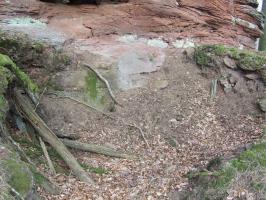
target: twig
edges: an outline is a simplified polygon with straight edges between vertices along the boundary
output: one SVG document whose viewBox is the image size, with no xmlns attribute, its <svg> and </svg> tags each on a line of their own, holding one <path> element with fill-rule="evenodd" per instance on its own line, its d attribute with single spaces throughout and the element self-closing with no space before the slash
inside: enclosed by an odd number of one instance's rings
<svg viewBox="0 0 266 200">
<path fill-rule="evenodd" d="M 97 108 L 85 103 L 74 98 L 70 96 L 64 95 L 60 95 L 56 93 L 52 92 L 47 93 L 49 96 L 49 94 L 57 96 L 57 98 L 65 98 L 73 101 L 79 104 L 83 105 L 96 111 L 112 119 L 116 119 L 106 113 L 98 109 Z"/>
<path fill-rule="evenodd" d="M 142 129 L 136 125 L 135 124 L 131 124 L 121 121 L 128 126 L 132 127 L 138 130 L 140 133 L 145 143 L 150 150 L 150 146 L 148 142 Z"/>
<path fill-rule="evenodd" d="M 84 143 L 67 139 L 61 139 L 62 142 L 68 147 L 79 150 L 84 151 L 100 154 L 112 157 L 123 158 L 130 159 L 133 157 L 129 155 L 122 152 L 115 151 L 114 149 L 104 146 L 100 146 L 92 144 Z"/>
<path fill-rule="evenodd" d="M 104 82 L 111 97 L 115 104 L 120 105 L 122 107 L 123 107 L 116 99 L 112 91 L 111 87 L 109 83 L 97 70 L 93 69 L 90 65 L 86 64 L 83 65 L 88 68 L 96 74 L 100 80 Z"/>
<path fill-rule="evenodd" d="M 74 174 L 82 181 L 93 184 L 94 183 L 93 181 L 84 170 L 77 161 L 76 159 L 70 152 L 66 147 L 57 137 L 50 129 L 34 110 L 27 97 L 22 94 L 21 92 L 22 91 L 15 88 L 14 91 L 14 101 L 20 109 L 24 115 L 27 120 L 33 125 L 39 135 L 53 147 L 66 163 L 73 171 Z"/>
<path fill-rule="evenodd" d="M 59 188 L 51 182 L 49 180 L 42 172 L 37 169 L 35 165 L 20 146 L 19 143 L 16 143 L 6 129 L 6 128 L 0 121 L 0 133 L 2 130 L 3 135 L 0 136 L 2 136 L 12 144 L 10 145 L 13 145 L 19 153 L 22 158 L 22 160 L 26 161 L 29 165 L 30 169 L 33 174 L 35 173 L 39 173 L 40 174 L 44 177 L 44 181 L 39 185 L 42 187 L 47 191 L 50 193 L 55 194 L 59 194 Z M 32 180 L 34 183 L 33 178 L 34 178 L 32 175 Z"/>
<path fill-rule="evenodd" d="M 149 149 L 150 149 L 150 146 L 148 142 L 142 129 L 139 127 L 137 125 L 125 122 L 121 119 L 120 118 L 116 118 L 94 107 L 89 105 L 74 98 L 69 96 L 65 96 L 59 95 L 55 93 L 50 92 L 47 94 L 51 94 L 57 96 L 59 98 L 64 98 L 69 99 L 75 102 L 90 108 L 102 114 L 107 117 L 108 117 L 113 120 L 121 121 L 124 125 L 135 128 L 136 129 L 139 131 L 144 141 Z"/>
<path fill-rule="evenodd" d="M 211 89 L 211 100 L 216 96 L 217 90 L 217 79 L 213 79 L 215 80 L 212 80 Z"/>
<path fill-rule="evenodd" d="M 42 97 L 47 89 L 47 87 L 45 87 L 40 96 L 38 100 L 38 101 L 35 106 L 34 110 L 35 112 L 40 103 L 40 101 Z"/>
<path fill-rule="evenodd" d="M 55 175 L 56 175 L 56 172 L 52 162 L 49 155 L 45 144 L 41 138 L 40 136 L 39 138 L 40 144 L 44 154 L 47 160 L 48 165 L 52 174 Z"/>
<path fill-rule="evenodd" d="M 57 132 L 54 134 L 57 134 L 55 135 L 61 139 L 62 137 L 63 139 L 76 140 L 80 139 L 80 136 L 76 134 L 68 134 L 66 135 L 62 133 Z"/>
<path fill-rule="evenodd" d="M 11 186 L 8 184 L 7 185 L 10 189 L 11 191 L 18 199 L 23 200 L 24 200 L 24 197 L 17 191 Z"/>
</svg>

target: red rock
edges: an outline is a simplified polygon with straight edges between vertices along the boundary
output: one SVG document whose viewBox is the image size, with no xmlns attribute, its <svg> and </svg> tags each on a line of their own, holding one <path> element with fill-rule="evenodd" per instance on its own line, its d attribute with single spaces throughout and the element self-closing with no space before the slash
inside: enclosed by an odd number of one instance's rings
<svg viewBox="0 0 266 200">
<path fill-rule="evenodd" d="M 242 45 L 248 48 L 254 48 L 256 39 L 262 34 L 261 17 L 257 13 L 255 8 L 256 4 L 249 0 L 166 0 L 162 1 L 156 0 L 131 0 L 127 3 L 114 4 L 102 1 L 101 6 L 89 5 L 79 5 L 71 6 L 60 4 L 51 4 L 42 2 L 35 0 L 19 0 L 10 0 L 10 4 L 5 1 L 0 3 L 0 19 L 4 18 L 8 15 L 33 15 L 48 21 L 49 25 L 75 38 L 83 38 L 113 34 L 135 34 L 150 37 L 161 37 L 165 40 L 171 42 L 177 39 L 190 38 L 199 43 L 220 43 L 238 46 Z"/>
</svg>

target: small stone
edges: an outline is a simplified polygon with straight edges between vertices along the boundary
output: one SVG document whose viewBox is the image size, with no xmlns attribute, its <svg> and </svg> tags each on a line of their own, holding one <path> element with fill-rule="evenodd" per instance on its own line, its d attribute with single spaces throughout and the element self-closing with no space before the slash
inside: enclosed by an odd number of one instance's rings
<svg viewBox="0 0 266 200">
<path fill-rule="evenodd" d="M 167 138 L 166 139 L 166 140 L 169 144 L 171 147 L 177 147 L 177 142 L 175 138 L 171 137 Z"/>
<path fill-rule="evenodd" d="M 263 112 L 266 112 L 266 98 L 262 98 L 264 99 L 260 99 L 258 102 L 258 104 L 260 108 Z"/>
<path fill-rule="evenodd" d="M 176 117 L 177 122 L 178 121 L 182 121 L 184 117 L 182 114 L 177 114 Z"/>
<path fill-rule="evenodd" d="M 234 60 L 230 58 L 227 56 L 226 56 L 223 61 L 224 61 L 224 63 L 228 68 L 235 69 L 237 68 L 237 66 Z"/>
<path fill-rule="evenodd" d="M 259 78 L 258 74 L 254 73 L 249 73 L 251 74 L 246 74 L 245 77 L 250 80 L 255 80 Z"/>
<path fill-rule="evenodd" d="M 161 90 L 166 88 L 166 86 L 167 88 L 169 84 L 167 80 L 159 80 L 155 81 L 155 84 L 154 84 L 157 89 L 161 89 Z"/>
<path fill-rule="evenodd" d="M 228 80 L 226 79 L 220 79 L 220 83 L 223 87 L 224 92 L 227 93 L 231 91 L 232 91 L 232 87 Z"/>
<path fill-rule="evenodd" d="M 178 121 L 177 120 L 173 118 L 174 119 L 169 120 L 169 122 L 171 126 L 172 127 L 176 127 L 178 123 Z"/>
<path fill-rule="evenodd" d="M 231 76 L 229 79 L 229 83 L 232 84 L 236 84 L 237 83 L 237 79 L 235 77 Z"/>
</svg>

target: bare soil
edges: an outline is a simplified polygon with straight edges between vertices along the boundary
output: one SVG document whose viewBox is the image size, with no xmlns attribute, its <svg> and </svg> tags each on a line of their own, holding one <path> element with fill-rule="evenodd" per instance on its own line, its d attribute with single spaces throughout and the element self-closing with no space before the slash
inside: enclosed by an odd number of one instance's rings
<svg viewBox="0 0 266 200">
<path fill-rule="evenodd" d="M 42 165 L 38 166 L 55 184 L 59 185 L 62 190 L 59 195 L 51 195 L 39 188 L 40 192 L 44 199 L 64 200 L 141 199 L 178 199 L 178 190 L 182 190 L 188 183 L 186 175 L 189 171 L 203 167 L 212 159 L 218 156 L 231 157 L 238 150 L 260 138 L 262 134 L 263 117 L 256 105 L 257 99 L 262 96 L 265 89 L 253 84 L 252 89 L 246 86 L 248 82 L 238 73 L 239 86 L 235 92 L 225 93 L 220 85 L 215 99 L 210 100 L 210 91 L 212 78 L 205 78 L 200 70 L 192 60 L 188 60 L 181 50 L 169 45 L 166 49 L 141 44 L 129 43 L 120 44 L 117 40 L 119 34 L 140 32 L 144 36 L 160 37 L 160 31 L 148 32 L 144 30 L 136 30 L 132 24 L 125 22 L 131 29 L 126 29 L 121 30 L 115 26 L 121 22 L 120 14 L 124 10 L 134 14 L 136 12 L 123 4 L 118 5 L 106 3 L 98 9 L 96 5 L 78 5 L 74 7 L 58 4 L 45 4 L 35 0 L 21 1 L 13 0 L 1 2 L 0 17 L 1 27 L 11 31 L 25 32 L 35 39 L 45 39 L 54 44 L 63 44 L 77 62 L 77 66 L 70 66 L 52 74 L 56 86 L 62 86 L 64 90 L 76 88 L 82 81 L 84 74 L 78 64 L 83 61 L 89 62 L 104 74 L 115 90 L 115 95 L 117 99 L 124 107 L 116 106 L 114 112 L 108 113 L 113 119 L 68 99 L 54 98 L 47 94 L 43 96 L 40 106 L 43 110 L 44 119 L 53 131 L 68 134 L 75 134 L 80 136 L 80 141 L 98 144 L 103 144 L 130 153 L 135 157 L 131 160 L 112 158 L 94 154 L 81 152 L 73 152 L 79 162 L 92 167 L 102 167 L 109 172 L 102 175 L 88 172 L 96 182 L 95 186 L 87 185 L 78 181 L 70 174 L 58 174 L 54 177 L 49 175 L 47 166 Z M 113 77 L 107 75 L 110 70 L 117 71 L 120 57 L 125 52 L 138 53 L 146 55 L 138 68 L 143 69 L 148 66 L 152 69 L 137 72 L 137 78 L 141 80 L 140 86 L 122 89 L 114 85 Z M 34 16 L 38 20 L 27 24 L 28 20 L 17 21 L 17 16 L 24 17 Z M 142 129 L 148 144 L 144 140 L 139 130 L 126 124 L 133 124 Z M 220 33 L 209 40 L 213 42 L 221 41 Z M 158 28 L 165 29 L 164 18 L 155 19 L 163 25 Z M 154 27 L 149 17 L 144 16 L 150 27 Z M 172 36 L 172 30 L 168 30 L 165 37 Z M 73 82 L 69 81 L 72 76 L 79 73 Z M 142 29 L 142 15 L 138 20 Z M 130 22 L 135 19 L 129 15 Z M 108 19 L 106 26 L 101 25 Z M 229 24 L 231 27 L 231 16 Z M 229 36 L 225 39 L 231 40 Z M 115 16 L 115 20 L 110 19 Z M 86 16 L 86 25 L 84 20 Z M 97 23 L 92 18 L 96 19 Z"/>
<path fill-rule="evenodd" d="M 116 97 L 123 107 L 116 106 L 115 112 L 109 114 L 118 120 L 111 119 L 101 114 L 65 99 L 55 99 L 45 96 L 42 103 L 46 111 L 48 125 L 56 131 L 61 128 L 61 131 L 81 136 L 80 141 L 106 145 L 121 150 L 132 153 L 135 157 L 131 160 L 115 159 L 88 153 L 74 152 L 79 161 L 93 167 L 101 167 L 107 169 L 109 173 L 101 175 L 90 174 L 97 182 L 96 186 L 89 186 L 77 181 L 71 176 L 63 176 L 51 177 L 63 190 L 59 196 L 53 196 L 43 193 L 41 194 L 48 199 L 176 199 L 175 192 L 187 185 L 187 179 L 185 175 L 191 170 L 205 166 L 211 159 L 220 156 L 232 156 L 235 151 L 259 138 L 262 134 L 262 120 L 261 115 L 255 104 L 257 97 L 262 94 L 246 91 L 244 96 L 236 92 L 227 94 L 219 87 L 217 97 L 210 101 L 210 86 L 211 80 L 203 77 L 200 70 L 193 62 L 186 59 L 181 50 L 168 50 L 165 62 L 158 71 L 148 74 L 149 82 L 145 87 L 116 92 Z M 149 145 L 148 147 L 137 129 L 124 125 L 128 123 L 134 124 L 142 129 Z M 158 80 L 163 80 L 168 82 L 158 89 Z"/>
</svg>

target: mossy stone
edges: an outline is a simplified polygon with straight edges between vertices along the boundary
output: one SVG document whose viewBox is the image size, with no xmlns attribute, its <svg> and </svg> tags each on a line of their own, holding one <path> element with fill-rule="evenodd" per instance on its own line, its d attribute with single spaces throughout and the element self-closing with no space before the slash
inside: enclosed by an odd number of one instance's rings
<svg viewBox="0 0 266 200">
<path fill-rule="evenodd" d="M 21 160 L 20 159 L 16 152 L 14 152 L 11 148 L 6 145 L 0 144 L 1 149 L 4 149 L 5 153 L 4 156 L 0 156 L 0 167 L 1 173 L 5 174 L 4 182 L 15 190 L 20 194 L 23 199 L 25 199 L 30 195 L 33 193 L 34 183 L 32 174 L 26 163 Z M 9 191 L 9 195 L 13 194 L 11 193 L 13 192 Z M 1 193 L 0 195 L 0 200 L 1 198 Z"/>
<path fill-rule="evenodd" d="M 221 57 L 223 58 L 227 56 L 228 56 L 236 61 L 239 67 L 244 70 L 256 71 L 257 70 L 263 69 L 266 64 L 266 54 L 262 53 L 254 52 L 255 51 L 242 50 L 232 47 L 228 47 L 221 45 L 202 45 L 204 46 L 200 46 L 195 49 L 194 57 L 198 65 L 205 65 L 207 66 L 213 63 L 210 62 L 214 59 L 217 59 L 217 57 Z"/>
<path fill-rule="evenodd" d="M 260 99 L 258 102 L 258 104 L 260 108 L 263 112 L 266 112 L 266 98 L 262 98 L 264 99 Z"/>
</svg>

